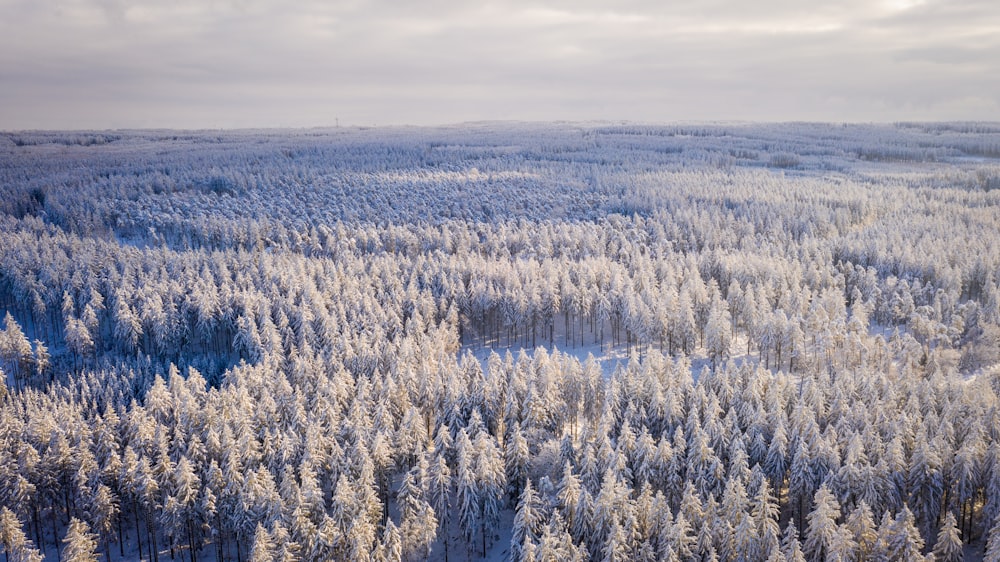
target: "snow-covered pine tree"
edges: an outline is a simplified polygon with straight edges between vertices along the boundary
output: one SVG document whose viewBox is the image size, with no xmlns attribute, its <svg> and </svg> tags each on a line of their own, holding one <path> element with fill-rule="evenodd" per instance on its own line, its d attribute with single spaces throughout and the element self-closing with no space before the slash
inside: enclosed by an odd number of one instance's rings
<svg viewBox="0 0 1000 562">
<path fill-rule="evenodd" d="M 24 534 L 21 522 L 11 510 L 5 506 L 0 508 L 0 543 L 3 547 L 9 562 L 41 562 L 43 557 L 33 544 Z"/>
<path fill-rule="evenodd" d="M 939 562 L 962 562 L 964 558 L 963 545 L 957 525 L 956 518 L 952 512 L 948 511 L 942 523 L 934 545 L 933 552 L 935 559 Z"/>
<path fill-rule="evenodd" d="M 542 520 L 541 503 L 531 484 L 530 479 L 525 482 L 515 513 L 510 548 L 510 562 L 522 562 L 523 558 L 522 546 L 528 542 L 538 543 L 542 528 Z"/>
<path fill-rule="evenodd" d="M 798 532 L 796 526 L 793 522 L 788 522 L 782 538 L 781 551 L 784 557 L 787 562 L 806 562 L 805 554 L 802 550 L 798 537 Z"/>
<path fill-rule="evenodd" d="M 274 558 L 275 545 L 273 544 L 271 535 L 261 523 L 258 523 L 254 533 L 254 536 L 249 558 L 249 562 L 273 562 Z"/>
<path fill-rule="evenodd" d="M 885 538 L 889 559 L 895 561 L 916 560 L 920 558 L 924 543 L 923 539 L 917 528 L 914 516 L 906 505 L 896 516 L 888 530 L 888 534 Z"/>
<path fill-rule="evenodd" d="M 62 542 L 64 543 L 60 555 L 62 561 L 67 562 L 96 562 L 100 559 L 97 550 L 97 538 L 90 531 L 89 527 L 86 523 L 75 518 L 71 518 L 68 526 L 66 535 Z"/>
<path fill-rule="evenodd" d="M 877 539 L 877 530 L 871 510 L 864 501 L 860 501 L 856 507 L 848 515 L 844 525 L 850 532 L 854 541 L 857 546 L 858 557 L 861 559 L 870 559 Z"/>
<path fill-rule="evenodd" d="M 808 523 L 804 548 L 805 553 L 812 559 L 823 560 L 830 554 L 830 546 L 837 539 L 838 529 L 837 521 L 841 515 L 840 506 L 836 499 L 824 483 L 817 491 L 814 497 L 813 508 L 807 517 Z"/>
<path fill-rule="evenodd" d="M 990 530 L 987 537 L 983 562 L 1000 562 L 1000 518 L 993 525 Z"/>
</svg>

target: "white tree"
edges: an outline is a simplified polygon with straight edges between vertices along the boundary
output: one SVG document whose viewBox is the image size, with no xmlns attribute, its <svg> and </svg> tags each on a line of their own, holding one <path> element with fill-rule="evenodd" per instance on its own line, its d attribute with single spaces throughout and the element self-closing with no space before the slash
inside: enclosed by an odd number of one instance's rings
<svg viewBox="0 0 1000 562">
<path fill-rule="evenodd" d="M 482 525 L 481 500 L 482 492 L 480 482 L 476 476 L 472 445 L 464 428 L 459 430 L 456 442 L 457 470 L 455 477 L 459 518 L 466 542 L 467 547 L 471 549 Z"/>
<path fill-rule="evenodd" d="M 1000 562 L 1000 518 L 993 525 L 988 534 L 983 562 Z"/>
<path fill-rule="evenodd" d="M 97 543 L 97 539 L 90 531 L 89 527 L 86 523 L 75 518 L 71 518 L 65 538 L 63 540 L 63 547 L 60 554 L 61 558 L 64 562 L 98 562 Z"/>
<path fill-rule="evenodd" d="M 526 481 L 518 503 L 514 518 L 510 549 L 510 561 L 515 562 L 521 562 L 523 558 L 522 548 L 524 544 L 537 543 L 540 537 L 542 518 L 540 502 L 533 488 L 530 479 Z"/>
<path fill-rule="evenodd" d="M 275 552 L 275 546 L 271 536 L 267 530 L 261 523 L 258 523 L 255 531 L 251 550 L 249 558 L 249 562 L 273 562 Z"/>
<path fill-rule="evenodd" d="M 933 549 L 933 553 L 937 562 L 961 562 L 964 558 L 963 548 L 964 548 L 957 525 L 956 518 L 952 512 L 948 511 L 942 524 Z"/>
<path fill-rule="evenodd" d="M 863 499 L 848 516 L 844 526 L 851 532 L 853 539 L 857 546 L 859 559 L 866 559 L 870 558 L 877 539 L 877 530 L 871 510 Z"/>
<path fill-rule="evenodd" d="M 74 317 L 67 318 L 65 329 L 65 336 L 67 344 L 76 357 L 83 358 L 87 356 L 94 347 L 94 343 L 91 337 L 89 329 L 78 319 Z"/>
<path fill-rule="evenodd" d="M 837 538 L 838 529 L 837 520 L 841 516 L 839 503 L 824 483 L 817 491 L 814 497 L 813 509 L 808 516 L 808 525 L 806 533 L 805 553 L 815 560 L 823 560 L 830 553 L 830 546 Z"/>
<path fill-rule="evenodd" d="M 802 550 L 801 545 L 798 539 L 798 533 L 795 524 L 790 521 L 785 530 L 782 540 L 781 550 L 785 558 L 786 562 L 806 562 L 805 555 Z"/>
<path fill-rule="evenodd" d="M 487 431 L 482 431 L 476 437 L 474 446 L 476 454 L 475 463 L 476 478 L 479 482 L 482 524 L 482 553 L 485 558 L 487 545 L 493 541 L 492 535 L 488 536 L 487 530 L 496 528 L 499 518 L 505 492 L 505 469 L 501 452 L 494 438 Z"/>
<path fill-rule="evenodd" d="M 716 369 L 719 363 L 727 359 L 730 353 L 732 336 L 732 321 L 726 301 L 719 298 L 713 300 L 705 331 L 705 345 L 707 349 L 708 355 L 712 362 L 712 370 Z"/>
<path fill-rule="evenodd" d="M 42 562 L 42 556 L 23 532 L 21 522 L 16 515 L 6 507 L 1 507 L 0 512 L 0 543 L 3 547 L 9 562 Z"/>
<path fill-rule="evenodd" d="M 780 549 L 780 531 L 778 523 L 779 508 L 774 498 L 771 494 L 768 482 L 765 478 L 761 477 L 759 487 L 750 504 L 750 512 L 753 522 L 753 552 L 757 559 L 766 559 Z"/>
<path fill-rule="evenodd" d="M 918 559 L 924 546 L 924 542 L 916 526 L 914 516 L 906 505 L 898 514 L 888 530 L 888 534 L 884 537 L 890 560 L 896 560 L 901 561 Z"/>
</svg>

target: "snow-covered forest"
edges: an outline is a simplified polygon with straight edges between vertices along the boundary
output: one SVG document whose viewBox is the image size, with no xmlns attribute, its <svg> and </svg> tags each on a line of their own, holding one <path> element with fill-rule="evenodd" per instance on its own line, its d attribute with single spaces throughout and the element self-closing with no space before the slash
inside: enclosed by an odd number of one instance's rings
<svg viewBox="0 0 1000 562">
<path fill-rule="evenodd" d="M 970 123 L 870 125 L 721 125 L 489 124 L 442 128 L 0 133 L 0 497 L 0 542 L 9 561 L 289 561 L 293 560 L 734 561 L 1000 560 L 1000 125 Z"/>
</svg>

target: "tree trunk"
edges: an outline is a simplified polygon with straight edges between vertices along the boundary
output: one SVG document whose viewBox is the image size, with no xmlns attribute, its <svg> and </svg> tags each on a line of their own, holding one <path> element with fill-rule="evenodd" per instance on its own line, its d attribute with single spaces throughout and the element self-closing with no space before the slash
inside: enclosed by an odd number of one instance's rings
<svg viewBox="0 0 1000 562">
<path fill-rule="evenodd" d="M 187 532 L 188 536 L 189 550 L 189 556 L 190 562 L 195 562 L 195 552 L 194 537 L 191 524 L 190 518 L 188 518 L 186 522 Z"/>
<path fill-rule="evenodd" d="M 117 517 L 118 537 L 118 541 L 120 553 L 120 558 L 124 558 L 124 549 L 122 517 L 120 511 Z M 109 558 L 110 561 L 110 555 Z"/>
<path fill-rule="evenodd" d="M 36 539 L 40 549 L 43 553 L 45 549 L 42 534 L 42 529 L 38 512 L 38 508 L 37 503 L 33 502 L 33 515 Z"/>
<path fill-rule="evenodd" d="M 140 513 L 138 507 L 137 501 L 133 500 L 133 506 L 134 514 L 136 530 L 136 537 L 138 546 L 138 550 L 139 558 L 142 559 L 142 542 L 141 535 L 139 517 L 140 519 Z"/>
<path fill-rule="evenodd" d="M 218 541 L 216 542 L 217 560 L 220 562 L 225 562 L 225 533 L 222 528 L 219 515 L 216 512 L 215 519 L 215 524 L 218 534 Z"/>
<path fill-rule="evenodd" d="M 54 546 L 55 544 L 56 558 L 57 562 L 61 559 L 61 555 L 58 546 L 58 537 L 56 521 L 57 517 L 57 513 L 55 508 L 53 505 L 52 512 L 53 515 L 51 520 L 52 522 L 53 540 Z"/>
<path fill-rule="evenodd" d="M 153 558 L 153 562 L 159 562 L 158 555 L 159 555 L 157 542 L 156 539 L 156 532 L 152 525 L 149 517 L 145 513 L 144 516 L 147 526 L 147 531 L 150 536 L 150 540 L 152 547 Z"/>
</svg>

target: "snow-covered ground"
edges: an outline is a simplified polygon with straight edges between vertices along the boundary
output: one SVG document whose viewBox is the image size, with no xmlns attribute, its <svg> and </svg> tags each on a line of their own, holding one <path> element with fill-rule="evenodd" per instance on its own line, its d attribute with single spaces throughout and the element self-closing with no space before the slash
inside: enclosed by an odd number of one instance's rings
<svg viewBox="0 0 1000 562">
<path fill-rule="evenodd" d="M 648 350 L 643 346 L 631 345 L 631 353 L 628 346 L 624 345 L 613 346 L 607 343 L 602 344 L 588 340 L 586 344 L 561 347 L 558 343 L 566 340 L 565 334 L 557 332 L 554 339 L 555 345 L 524 346 L 516 342 L 511 345 L 498 344 L 485 346 L 478 343 L 465 343 L 460 350 L 460 356 L 470 351 L 480 362 L 485 373 L 490 354 L 496 353 L 502 357 L 509 352 L 516 358 L 523 350 L 530 357 L 538 348 L 544 348 L 550 354 L 554 351 L 573 357 L 583 363 L 591 357 L 599 364 L 605 377 L 609 378 L 620 367 L 624 368 L 633 356 L 641 361 Z M 730 346 L 730 360 L 738 366 L 748 361 L 757 362 L 759 358 L 756 354 L 747 354 L 746 337 L 739 333 Z M 692 378 L 695 382 L 703 371 L 711 368 L 711 361 L 705 347 L 698 347 L 688 356 Z"/>
</svg>

